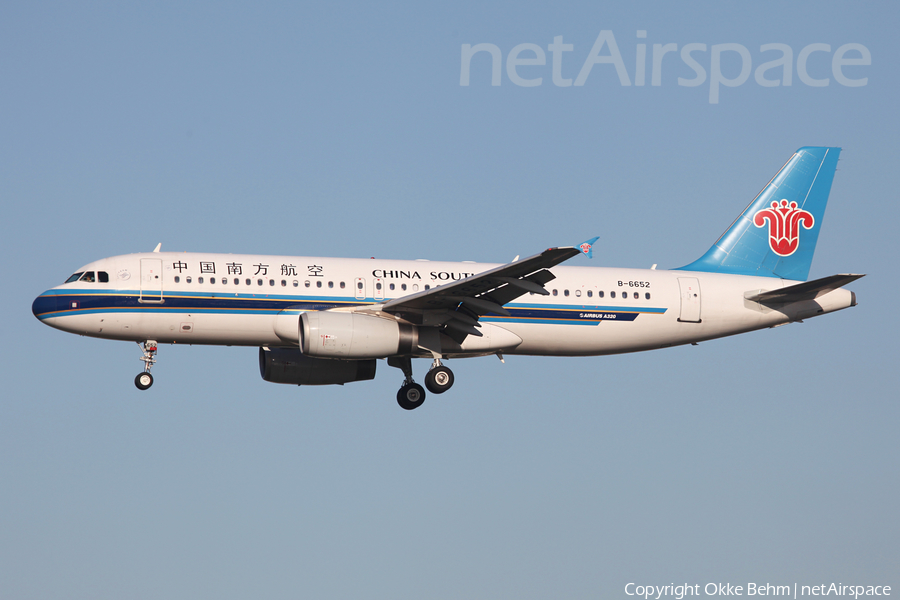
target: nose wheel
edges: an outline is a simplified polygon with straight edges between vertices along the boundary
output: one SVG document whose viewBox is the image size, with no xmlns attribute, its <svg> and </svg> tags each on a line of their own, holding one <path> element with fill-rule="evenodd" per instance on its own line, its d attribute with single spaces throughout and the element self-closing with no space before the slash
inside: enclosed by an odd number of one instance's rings
<svg viewBox="0 0 900 600">
<path fill-rule="evenodd" d="M 142 354 L 140 360 L 144 362 L 144 371 L 138 374 L 135 378 L 134 382 L 136 387 L 140 390 L 145 390 L 151 387 L 153 383 L 153 378 L 150 371 L 156 360 L 155 356 L 157 352 L 157 342 L 153 340 L 148 340 L 142 343 L 138 342 L 139 347 L 141 348 Z"/>
<path fill-rule="evenodd" d="M 145 390 L 152 386 L 153 380 L 152 375 L 148 372 L 143 372 L 138 374 L 135 378 L 134 382 L 136 387 L 140 390 Z"/>
</svg>

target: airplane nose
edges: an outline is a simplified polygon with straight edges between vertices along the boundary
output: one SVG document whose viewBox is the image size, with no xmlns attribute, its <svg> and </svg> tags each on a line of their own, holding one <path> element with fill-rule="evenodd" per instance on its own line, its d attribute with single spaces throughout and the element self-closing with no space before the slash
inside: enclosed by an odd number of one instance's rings
<svg viewBox="0 0 900 600">
<path fill-rule="evenodd" d="M 57 296 L 53 295 L 48 295 L 47 292 L 38 296 L 33 302 L 32 307 L 32 311 L 36 318 L 41 319 L 43 315 L 57 310 Z"/>
</svg>

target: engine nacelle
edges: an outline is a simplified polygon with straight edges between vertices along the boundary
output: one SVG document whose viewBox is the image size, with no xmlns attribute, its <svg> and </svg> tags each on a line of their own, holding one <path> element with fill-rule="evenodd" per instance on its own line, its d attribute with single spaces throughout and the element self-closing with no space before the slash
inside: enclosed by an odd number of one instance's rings
<svg viewBox="0 0 900 600">
<path fill-rule="evenodd" d="M 417 329 L 412 325 L 392 320 L 357 313 L 325 311 L 304 312 L 300 319 L 300 346 L 303 353 L 308 356 L 328 358 L 382 358 L 391 356 L 416 353 L 418 346 Z"/>
<path fill-rule="evenodd" d="M 332 360 L 306 356 L 297 348 L 272 348 L 268 350 L 260 348 L 259 355 L 259 365 L 262 378 L 269 382 L 299 385 L 323 385 L 342 384 L 357 381 L 370 380 L 375 377 L 376 360 Z"/>
</svg>

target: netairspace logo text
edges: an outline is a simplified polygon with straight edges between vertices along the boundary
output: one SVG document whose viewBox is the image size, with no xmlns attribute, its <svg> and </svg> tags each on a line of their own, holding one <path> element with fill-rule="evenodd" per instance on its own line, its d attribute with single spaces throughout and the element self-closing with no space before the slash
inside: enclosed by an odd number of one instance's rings
<svg viewBox="0 0 900 600">
<path fill-rule="evenodd" d="M 510 50 L 505 59 L 506 77 L 517 87 L 543 86 L 546 74 L 556 87 L 584 86 L 595 67 L 614 70 L 621 86 L 646 86 L 649 74 L 650 86 L 662 86 L 663 73 L 693 74 L 693 78 L 677 76 L 677 86 L 696 87 L 709 83 L 709 104 L 719 104 L 721 87 L 738 87 L 748 82 L 752 72 L 754 81 L 760 86 L 769 88 L 794 85 L 794 68 L 801 84 L 812 87 L 828 87 L 833 79 L 837 84 L 848 87 L 863 87 L 869 82 L 862 67 L 871 66 L 871 53 L 867 47 L 858 43 L 845 43 L 832 52 L 832 45 L 824 43 L 812 43 L 801 48 L 796 54 L 790 45 L 782 43 L 768 43 L 761 45 L 755 58 L 748 48 L 738 43 L 708 44 L 704 43 L 636 43 L 632 71 L 628 69 L 612 30 L 601 30 L 586 58 L 581 60 L 572 43 L 563 43 L 563 36 L 555 36 L 546 49 L 551 54 L 549 72 L 547 66 L 547 54 L 542 46 L 532 43 L 521 43 Z M 503 57 L 501 49 L 491 42 L 461 45 L 460 86 L 469 86 L 474 79 L 475 84 L 501 85 Z M 575 78 L 566 78 L 563 74 L 574 74 L 573 63 L 581 65 Z M 637 30 L 637 40 L 647 40 L 647 30 Z M 739 58 L 740 68 L 735 68 Z"/>
<path fill-rule="evenodd" d="M 868 596 L 891 596 L 891 587 L 880 585 L 845 585 L 838 583 L 811 585 L 785 585 L 759 584 L 750 582 L 744 585 L 725 583 L 708 583 L 701 587 L 701 584 L 673 584 L 661 586 L 629 583 L 624 588 L 625 595 L 657 600 L 664 598 L 672 598 L 676 600 L 703 595 L 708 596 L 783 596 L 796 598 L 806 596 L 837 596 L 857 598 Z"/>
</svg>

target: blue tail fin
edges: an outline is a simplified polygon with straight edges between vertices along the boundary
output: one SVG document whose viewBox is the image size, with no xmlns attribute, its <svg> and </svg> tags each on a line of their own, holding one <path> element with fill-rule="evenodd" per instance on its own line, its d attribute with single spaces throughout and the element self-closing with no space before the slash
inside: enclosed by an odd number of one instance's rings
<svg viewBox="0 0 900 600">
<path fill-rule="evenodd" d="M 700 259 L 676 270 L 728 273 L 776 277 L 794 280 L 807 280 L 841 148 L 823 147 L 803 147 L 798 150 L 728 229 Z"/>
</svg>

